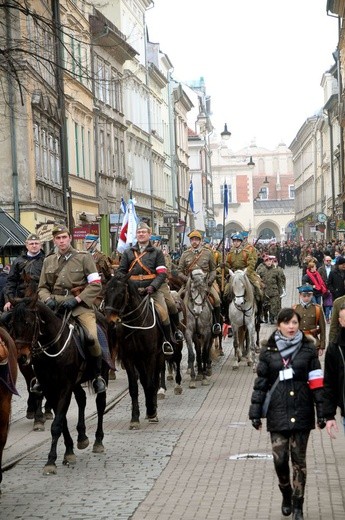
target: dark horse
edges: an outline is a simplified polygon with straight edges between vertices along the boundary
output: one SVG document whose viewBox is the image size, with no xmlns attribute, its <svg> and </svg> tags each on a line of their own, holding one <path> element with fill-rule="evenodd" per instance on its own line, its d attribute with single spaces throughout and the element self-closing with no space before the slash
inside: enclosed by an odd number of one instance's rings
<svg viewBox="0 0 345 520">
<path fill-rule="evenodd" d="M 0 327 L 0 341 L 8 351 L 8 364 L 0 366 L 0 487 L 2 480 L 2 457 L 8 434 L 10 418 L 12 394 L 17 392 L 16 391 L 14 386 L 17 378 L 17 354 L 15 345 L 13 341 L 6 330 Z"/>
<path fill-rule="evenodd" d="M 141 297 L 134 283 L 129 280 L 130 274 L 124 274 L 116 272 L 114 276 L 108 283 L 106 287 L 104 306 L 105 315 L 109 323 L 113 323 L 116 337 L 117 358 L 123 365 L 127 373 L 130 394 L 132 401 L 132 412 L 129 429 L 140 429 L 140 414 L 138 396 L 138 376 L 144 390 L 146 406 L 147 417 L 150 422 L 158 422 L 157 413 L 157 394 L 159 383 L 159 374 L 161 365 L 164 361 L 164 355 L 161 347 L 162 343 L 162 333 L 157 324 L 157 320 L 152 301 L 148 295 Z"/>
<path fill-rule="evenodd" d="M 81 384 L 92 379 L 88 359 L 84 356 L 80 347 L 80 340 L 73 330 L 73 325 L 69 323 L 65 316 L 61 317 L 57 315 L 43 303 L 34 298 L 25 298 L 15 303 L 12 314 L 11 323 L 12 336 L 16 344 L 19 363 L 28 364 L 32 363 L 44 394 L 51 405 L 55 415 L 51 428 L 52 441 L 48 459 L 43 471 L 44 474 L 56 474 L 57 445 L 59 438 L 63 433 L 65 448 L 63 463 L 69 465 L 75 464 L 76 458 L 73 449 L 73 442 L 68 427 L 66 417 L 73 392 L 78 406 L 78 419 L 77 428 L 78 434 L 77 445 L 78 449 L 85 449 L 89 444 L 89 440 L 86 434 L 85 419 L 86 394 Z M 93 452 L 100 453 L 104 451 L 103 440 L 103 419 L 106 403 L 106 392 L 97 395 L 96 400 L 98 421 L 93 448 Z M 109 367 L 103 362 L 102 376 L 107 383 Z"/>
</svg>

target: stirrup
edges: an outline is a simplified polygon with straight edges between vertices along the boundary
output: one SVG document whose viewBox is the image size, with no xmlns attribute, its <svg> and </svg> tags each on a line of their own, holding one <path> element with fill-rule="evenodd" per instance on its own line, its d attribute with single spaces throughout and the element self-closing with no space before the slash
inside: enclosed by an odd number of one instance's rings
<svg viewBox="0 0 345 520">
<path fill-rule="evenodd" d="M 102 393 L 106 391 L 106 385 L 105 381 L 102 376 L 97 376 L 92 382 L 93 387 L 96 394 Z"/>
<path fill-rule="evenodd" d="M 38 396 L 42 396 L 43 394 L 40 383 L 39 382 L 36 377 L 30 380 L 30 392 Z"/>
<path fill-rule="evenodd" d="M 169 341 L 164 341 L 162 345 L 162 349 L 164 354 L 166 355 L 170 355 L 174 354 L 174 350 L 172 346 Z"/>
<path fill-rule="evenodd" d="M 221 326 L 219 323 L 215 323 L 212 328 L 212 332 L 214 335 L 218 335 L 221 334 L 222 331 Z"/>
</svg>

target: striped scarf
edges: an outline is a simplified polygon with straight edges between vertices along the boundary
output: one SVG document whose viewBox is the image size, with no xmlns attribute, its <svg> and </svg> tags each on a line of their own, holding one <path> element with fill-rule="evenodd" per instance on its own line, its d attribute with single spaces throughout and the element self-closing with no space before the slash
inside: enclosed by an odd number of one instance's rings
<svg viewBox="0 0 345 520">
<path fill-rule="evenodd" d="M 277 330 L 274 336 L 275 341 L 282 358 L 286 359 L 290 357 L 296 349 L 300 347 L 302 340 L 303 336 L 302 331 L 298 330 L 296 334 L 293 338 L 287 338 L 281 334 L 281 331 Z"/>
</svg>

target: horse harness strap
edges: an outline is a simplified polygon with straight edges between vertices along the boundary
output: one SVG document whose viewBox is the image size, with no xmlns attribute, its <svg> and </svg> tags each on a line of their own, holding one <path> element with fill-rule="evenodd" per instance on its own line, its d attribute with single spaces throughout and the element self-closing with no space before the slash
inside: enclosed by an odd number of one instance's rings
<svg viewBox="0 0 345 520">
<path fill-rule="evenodd" d="M 131 275 L 130 278 L 132 280 L 148 280 L 156 278 L 156 274 L 152 273 L 150 269 L 141 262 L 141 258 L 146 254 L 146 251 L 145 251 L 139 255 L 138 251 L 134 251 L 134 254 L 135 258 L 132 262 L 130 266 L 128 271 L 129 273 L 133 270 L 134 266 L 138 263 L 140 266 L 147 274 Z"/>
</svg>

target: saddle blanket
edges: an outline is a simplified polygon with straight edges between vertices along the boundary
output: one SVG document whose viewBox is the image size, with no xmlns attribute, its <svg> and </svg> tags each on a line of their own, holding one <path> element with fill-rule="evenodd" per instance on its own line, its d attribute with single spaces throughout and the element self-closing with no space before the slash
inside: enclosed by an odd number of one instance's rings
<svg viewBox="0 0 345 520">
<path fill-rule="evenodd" d="M 97 324 L 97 328 L 98 338 L 102 351 L 102 359 L 106 362 L 110 369 L 116 371 L 115 365 L 112 359 L 111 359 L 108 342 L 105 332 L 99 324 Z M 81 356 L 84 360 L 86 358 L 84 349 L 81 343 L 79 334 L 75 334 L 75 339 Z"/>
</svg>

